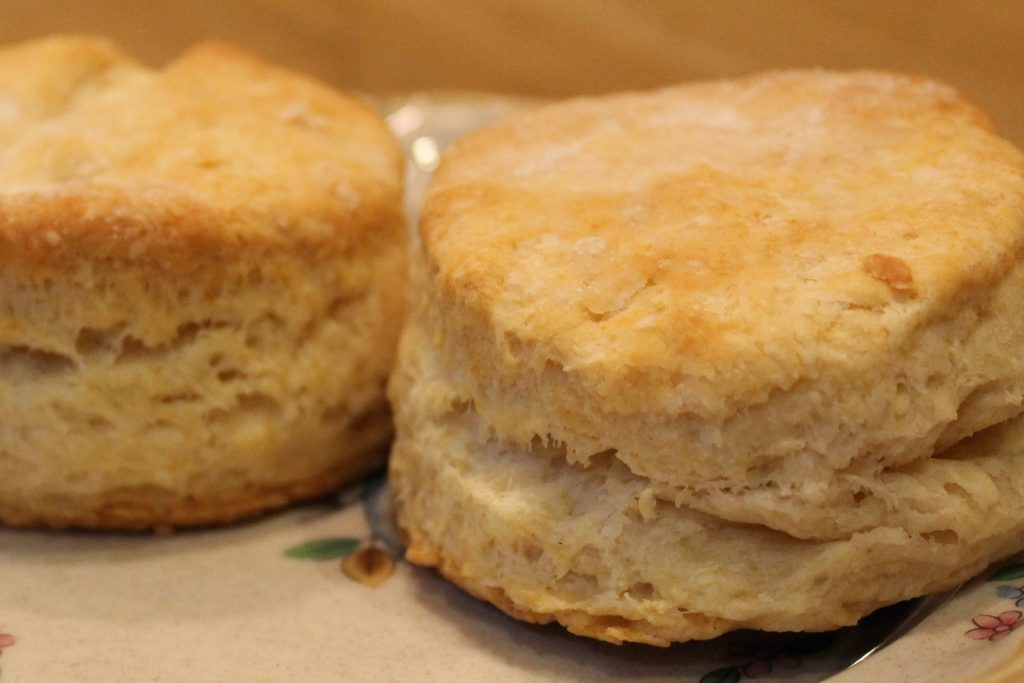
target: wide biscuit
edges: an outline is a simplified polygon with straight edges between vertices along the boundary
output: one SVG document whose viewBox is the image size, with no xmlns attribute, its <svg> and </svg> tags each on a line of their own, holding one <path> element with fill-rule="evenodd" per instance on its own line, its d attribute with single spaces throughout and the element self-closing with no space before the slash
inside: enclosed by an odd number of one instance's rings
<svg viewBox="0 0 1024 683">
<path fill-rule="evenodd" d="M 397 429 L 390 467 L 400 525 L 408 534 L 410 560 L 436 568 L 465 589 L 521 619 L 559 622 L 574 632 L 607 640 L 655 643 L 706 638 L 737 628 L 816 631 L 848 625 L 881 606 L 953 586 L 1024 545 L 1024 419 L 1024 154 L 996 134 L 983 114 L 946 86 L 915 77 L 873 72 L 792 71 L 562 103 L 515 117 L 467 137 L 448 151 L 427 195 L 412 272 L 414 299 L 389 390 Z"/>
</svg>

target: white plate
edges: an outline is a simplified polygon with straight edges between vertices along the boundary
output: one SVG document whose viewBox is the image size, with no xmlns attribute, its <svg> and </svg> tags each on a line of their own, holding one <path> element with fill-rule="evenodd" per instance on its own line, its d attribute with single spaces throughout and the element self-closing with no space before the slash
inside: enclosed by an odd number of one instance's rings
<svg viewBox="0 0 1024 683">
<path fill-rule="evenodd" d="M 638 645 L 617 647 L 570 636 L 557 627 L 537 627 L 515 622 L 423 570 L 398 561 L 393 574 L 374 589 L 352 579 L 341 570 L 342 554 L 350 557 L 369 544 L 400 554 L 389 520 L 387 489 L 379 478 L 346 491 L 339 502 L 307 506 L 246 525 L 166 536 L 79 534 L 0 530 L 0 679 L 2 683 L 231 682 L 407 681 L 416 683 L 484 681 L 488 683 L 554 681 L 573 683 L 616 681 L 734 683 L 747 680 L 852 683 L 1011 683 L 1024 681 L 1024 646 L 1016 627 L 1024 623 L 1024 556 L 973 582 L 954 594 L 891 607 L 867 618 L 860 626 L 822 635 L 736 633 L 708 643 L 689 643 L 662 650 Z M 442 146 L 473 128 L 523 106 L 521 101 L 492 96 L 416 96 L 377 101 L 410 152 L 409 183 L 411 216 Z"/>
</svg>

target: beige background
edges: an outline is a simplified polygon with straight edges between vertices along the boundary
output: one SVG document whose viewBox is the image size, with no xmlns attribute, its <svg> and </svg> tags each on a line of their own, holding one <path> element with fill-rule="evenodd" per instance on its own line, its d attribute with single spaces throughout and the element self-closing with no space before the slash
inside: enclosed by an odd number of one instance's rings
<svg viewBox="0 0 1024 683">
<path fill-rule="evenodd" d="M 1024 0 L 239 0 L 117 1 L 113 0 L 0 0 L 0 40 L 7 42 L 53 32 L 85 31 L 111 35 L 148 62 L 159 63 L 202 38 L 219 37 L 241 43 L 276 61 L 302 69 L 336 84 L 371 92 L 426 88 L 471 89 L 553 96 L 651 86 L 686 79 L 744 73 L 763 68 L 794 65 L 873 66 L 925 72 L 955 84 L 992 113 L 1005 132 L 1024 145 Z"/>
</svg>

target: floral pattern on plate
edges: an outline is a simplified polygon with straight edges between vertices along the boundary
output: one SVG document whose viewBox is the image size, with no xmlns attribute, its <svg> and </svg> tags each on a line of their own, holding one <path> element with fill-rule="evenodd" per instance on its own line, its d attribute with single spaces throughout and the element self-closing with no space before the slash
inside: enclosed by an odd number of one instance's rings
<svg viewBox="0 0 1024 683">
<path fill-rule="evenodd" d="M 970 621 L 974 626 L 964 633 L 967 638 L 977 640 L 987 640 L 991 642 L 996 642 L 1008 636 L 1015 630 L 1024 624 L 1024 612 L 1017 610 L 1007 610 L 997 614 L 978 614 Z M 987 578 L 989 582 L 1024 578 L 1024 563 L 1010 563 L 997 570 Z M 1024 586 L 1000 585 L 995 590 L 996 595 L 1001 598 L 1012 600 L 1017 607 L 1024 607 Z"/>
</svg>

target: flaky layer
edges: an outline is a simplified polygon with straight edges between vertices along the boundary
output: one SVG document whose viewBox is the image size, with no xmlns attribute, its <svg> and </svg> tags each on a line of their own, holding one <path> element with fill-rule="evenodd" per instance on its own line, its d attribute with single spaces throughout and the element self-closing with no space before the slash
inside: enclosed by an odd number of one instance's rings
<svg viewBox="0 0 1024 683">
<path fill-rule="evenodd" d="M 989 442 L 983 438 L 961 443 L 962 438 L 1019 414 L 1024 390 L 1024 365 L 1012 350 L 1024 343 L 1024 296 L 1024 264 L 1015 266 L 984 302 L 973 302 L 983 313 L 964 313 L 921 330 L 902 357 L 889 358 L 890 368 L 876 369 L 851 383 L 837 382 L 838 394 L 818 397 L 810 415 L 790 396 L 751 411 L 765 420 L 761 431 L 770 433 L 790 429 L 791 435 L 819 434 L 828 409 L 855 413 L 866 395 L 869 408 L 858 429 L 893 434 L 893 441 L 883 446 L 869 440 L 863 455 L 846 464 L 828 453 L 850 453 L 850 442 L 863 443 L 857 434 L 838 433 L 818 445 L 827 454 L 817 459 L 795 460 L 745 478 L 714 480 L 683 486 L 661 485 L 666 498 L 732 521 L 759 523 L 801 538 L 835 539 L 878 526 L 894 525 L 919 533 L 946 532 L 973 538 L 986 523 L 987 512 L 1009 491 L 1024 488 L 1024 453 L 988 457 Z M 923 430 L 929 418 L 937 423 L 931 431 Z"/>
<path fill-rule="evenodd" d="M 823 505 L 836 476 L 907 464 L 1020 411 L 1024 388 L 1021 251 L 1024 240 L 1024 155 L 993 133 L 982 115 L 948 88 L 918 79 L 875 73 L 786 72 L 556 105 L 477 133 L 451 149 L 436 177 L 423 212 L 424 309 L 432 340 L 459 391 L 471 398 L 482 419 L 507 441 L 527 446 L 535 436 L 565 444 L 570 462 L 610 449 L 636 473 L 673 485 L 733 492 L 746 486 Z"/>
<path fill-rule="evenodd" d="M 592 459 L 589 467 L 569 464 L 557 453 L 536 444 L 531 451 L 493 438 L 470 404 L 438 373 L 430 371 L 429 348 L 407 331 L 389 393 L 396 410 L 397 434 L 390 465 L 400 524 L 408 536 L 410 560 L 439 569 L 456 583 L 514 616 L 536 622 L 557 621 L 575 633 L 614 642 L 633 641 L 662 645 L 675 641 L 709 638 L 736 628 L 814 631 L 849 625 L 878 607 L 955 585 L 1024 544 L 1024 489 L 1010 486 L 998 504 L 988 507 L 985 528 L 969 540 L 946 534 L 915 533 L 887 524 L 831 541 L 801 540 L 761 526 L 732 523 L 657 499 L 653 482 L 632 473 L 609 454 Z M 1024 449 L 1024 420 L 1014 419 L 978 443 L 987 457 L 1012 464 Z"/>
<path fill-rule="evenodd" d="M 392 361 L 404 304 L 405 256 L 400 224 L 355 258 L 316 263 L 283 255 L 178 277 L 168 274 L 154 280 L 143 266 L 84 268 L 74 272 L 51 272 L 35 281 L 8 274 L 0 276 L 4 305 L 0 332 L 0 409 L 7 417 L 0 438 L 0 521 L 19 523 L 34 520 L 57 525 L 142 527 L 220 521 L 282 505 L 293 498 L 312 495 L 381 463 L 388 432 L 384 411 L 384 386 Z M 132 513 L 104 513 L 120 507 Z"/>
<path fill-rule="evenodd" d="M 267 478 L 247 473 L 246 468 L 260 469 L 263 465 L 257 459 L 266 457 L 266 453 L 221 453 L 230 463 L 191 472 L 190 486 L 185 490 L 164 485 L 138 482 L 96 490 L 22 490 L 0 498 L 0 523 L 16 527 L 39 527 L 108 530 L 152 530 L 164 532 L 178 528 L 223 524 L 251 518 L 296 502 L 328 494 L 383 464 L 392 428 L 389 412 L 383 410 L 361 417 L 345 431 L 312 429 L 306 434 L 294 436 L 287 445 L 278 444 L 278 450 L 296 463 L 290 474 Z M 314 470 L 310 466 L 309 452 L 333 454 L 330 461 L 321 465 L 326 469 Z"/>
</svg>

